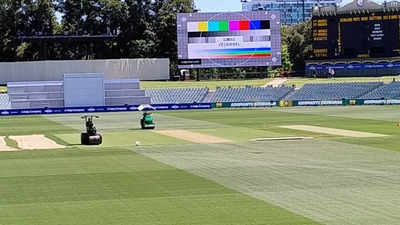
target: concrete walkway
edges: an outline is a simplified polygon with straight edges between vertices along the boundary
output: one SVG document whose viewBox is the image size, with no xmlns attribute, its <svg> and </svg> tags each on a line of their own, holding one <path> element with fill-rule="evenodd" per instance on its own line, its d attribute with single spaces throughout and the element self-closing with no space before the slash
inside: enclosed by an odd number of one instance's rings
<svg viewBox="0 0 400 225">
<path fill-rule="evenodd" d="M 287 78 L 274 78 L 274 79 L 262 87 L 265 87 L 270 86 L 274 87 L 278 87 L 284 84 L 287 80 Z"/>
</svg>

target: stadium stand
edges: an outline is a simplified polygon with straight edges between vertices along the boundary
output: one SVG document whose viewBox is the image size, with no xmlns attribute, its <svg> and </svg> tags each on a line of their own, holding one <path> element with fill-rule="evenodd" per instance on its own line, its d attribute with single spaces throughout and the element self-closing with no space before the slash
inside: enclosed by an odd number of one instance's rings
<svg viewBox="0 0 400 225">
<path fill-rule="evenodd" d="M 286 100 L 297 100 L 301 101 L 324 100 L 357 99 L 391 99 L 400 98 L 400 82 L 394 82 L 387 84 L 380 82 L 327 83 L 317 84 L 306 84 L 300 89 L 296 90 L 292 87 L 285 86 L 275 87 L 270 86 L 266 87 L 255 87 L 247 86 L 244 88 L 218 88 L 214 91 L 211 91 L 207 88 L 182 88 L 154 89 L 140 90 L 139 84 L 138 80 L 125 79 L 125 80 L 104 80 L 105 92 L 105 106 L 131 105 L 146 104 L 151 102 L 151 104 L 173 104 L 196 103 L 250 102 L 264 102 Z M 0 109 L 34 108 L 55 107 L 63 107 L 64 97 L 62 82 L 10 82 L 8 85 L 8 94 L 0 94 Z"/>
<path fill-rule="evenodd" d="M 9 109 L 11 108 L 11 104 L 10 99 L 8 94 L 0 94 L 0 109 Z"/>
<path fill-rule="evenodd" d="M 9 100 L 9 105 L 8 109 L 18 109 L 41 108 L 49 107 L 50 108 L 65 107 L 65 103 L 64 98 L 65 90 L 63 81 L 34 81 L 32 82 L 8 82 L 7 85 Z M 137 105 L 150 103 L 150 97 L 145 96 L 145 91 L 140 89 L 139 84 L 139 80 L 135 79 L 117 79 L 115 80 L 104 80 L 104 101 L 106 106 Z"/>
<path fill-rule="evenodd" d="M 195 103 L 201 103 L 208 93 L 208 88 L 175 88 L 173 89 L 152 89 L 146 90 L 146 96 L 152 97 L 151 98 L 151 103 L 154 104 L 172 104 Z"/>
<path fill-rule="evenodd" d="M 256 87 L 234 88 L 218 88 L 213 94 L 206 102 L 238 102 L 261 101 L 279 101 L 289 93 L 294 90 L 292 87 L 280 86 L 282 87 Z"/>
<path fill-rule="evenodd" d="M 7 89 L 11 104 L 11 108 L 16 109 L 36 108 L 55 107 L 64 107 L 64 99 L 63 82 L 59 81 L 44 81 L 42 82 L 11 82 L 7 83 Z"/>
<path fill-rule="evenodd" d="M 133 79 L 116 79 L 114 80 L 104 80 L 105 102 L 106 106 L 130 105 L 150 104 L 150 97 L 147 97 L 144 90 L 140 90 L 139 80 Z"/>
<path fill-rule="evenodd" d="M 383 85 L 383 82 L 354 82 L 352 83 L 337 83 L 315 84 L 306 84 L 300 89 L 285 97 L 285 100 L 331 100 L 352 99 L 356 99 L 378 88 Z"/>
<path fill-rule="evenodd" d="M 400 97 L 400 82 L 393 82 L 386 85 L 380 87 L 360 97 L 360 99 L 394 99 Z"/>
</svg>

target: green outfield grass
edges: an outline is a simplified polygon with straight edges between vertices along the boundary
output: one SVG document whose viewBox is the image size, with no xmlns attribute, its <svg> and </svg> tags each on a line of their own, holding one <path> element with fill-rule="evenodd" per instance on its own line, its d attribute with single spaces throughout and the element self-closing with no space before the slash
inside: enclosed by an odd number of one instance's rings
<svg viewBox="0 0 400 225">
<path fill-rule="evenodd" d="M 0 117 L 0 136 L 15 135 L 43 134 L 50 135 L 58 133 L 67 133 L 74 132 L 75 130 L 57 123 L 55 123 L 45 117 L 39 116 L 12 116 L 8 117 Z"/>
<path fill-rule="evenodd" d="M 174 138 L 162 135 L 147 131 L 137 130 L 139 131 L 112 132 L 102 133 L 104 141 L 100 147 L 112 147 L 131 146 L 136 145 L 136 142 L 139 141 L 140 145 L 163 145 L 184 144 L 188 144 L 190 143 L 180 139 Z M 54 135 L 70 145 L 80 145 L 80 133 L 73 133 L 71 134 L 60 134 Z"/>
<path fill-rule="evenodd" d="M 245 109 L 226 109 L 195 111 L 178 111 L 156 112 L 154 116 L 158 130 L 182 129 L 227 139 L 232 142 L 221 144 L 199 144 L 139 129 L 139 113 L 104 113 L 94 123 L 105 139 L 103 145 L 87 147 L 79 145 L 79 134 L 83 128 L 83 121 L 78 114 L 36 116 L 0 117 L 0 136 L 43 134 L 68 148 L 59 150 L 35 150 L 11 152 L 0 152 L 0 225 L 30 225 L 34 224 L 85 225 L 93 224 L 116 225 L 127 224 L 192 225 L 270 225 L 309 225 L 313 224 L 340 225 L 360 224 L 367 225 L 385 224 L 389 225 L 398 223 L 400 195 L 397 194 L 400 187 L 400 129 L 396 126 L 400 112 L 400 106 L 349 106 L 345 107 L 312 107 Z M 284 125 L 310 125 L 383 134 L 388 136 L 379 138 L 353 138 L 280 128 Z M 291 141 L 253 142 L 251 138 L 311 136 L 311 140 Z M 17 144 L 6 137 L 6 142 L 13 147 Z M 140 146 L 136 146 L 136 141 L 140 141 Z"/>
<path fill-rule="evenodd" d="M 140 82 L 140 87 L 143 89 L 151 89 L 174 88 L 202 88 L 207 87 L 211 90 L 215 90 L 218 87 L 229 87 L 229 86 L 237 88 L 238 87 L 243 87 L 249 85 L 256 87 L 264 86 L 273 79 L 255 79 L 253 80 L 221 80 L 199 81 L 144 81 Z"/>
<path fill-rule="evenodd" d="M 8 153 L 2 154 L 0 166 L 0 224 L 103 224 L 247 224 L 280 224 L 288 222 L 295 224 L 316 224 L 303 217 L 295 215 L 278 207 L 274 206 L 232 190 L 200 177 L 192 175 L 182 170 L 176 169 L 125 149 L 112 148 L 114 149 L 99 149 L 95 152 L 89 152 L 82 150 L 52 152 L 48 151 L 40 151 L 30 158 L 26 157 L 33 152 L 24 154 Z"/>
</svg>

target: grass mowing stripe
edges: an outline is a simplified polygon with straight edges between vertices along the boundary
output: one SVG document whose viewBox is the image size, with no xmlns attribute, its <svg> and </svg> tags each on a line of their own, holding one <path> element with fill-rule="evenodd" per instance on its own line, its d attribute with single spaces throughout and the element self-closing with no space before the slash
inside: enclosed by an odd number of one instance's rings
<svg viewBox="0 0 400 225">
<path fill-rule="evenodd" d="M 104 133 L 128 131 L 129 132 L 137 132 L 141 131 L 139 122 L 142 115 L 138 112 L 121 112 L 117 113 L 99 113 L 100 118 L 95 121 L 96 127 L 99 131 Z M 194 120 L 176 117 L 172 117 L 163 115 L 157 112 L 153 116 L 156 123 L 156 129 L 198 129 L 218 127 L 228 127 L 226 125 L 199 120 Z M 75 134 L 79 133 L 83 128 L 83 122 L 79 115 L 72 114 L 74 115 L 49 115 L 45 116 L 50 120 L 61 124 L 75 130 Z"/>
<path fill-rule="evenodd" d="M 16 159 L 2 160 L 0 164 L 0 178 L 25 177 L 67 175 L 80 175 L 106 173 L 123 173 L 127 171 L 137 172 L 150 171 L 167 170 L 174 169 L 160 165 L 159 167 L 146 165 L 147 160 L 134 154 L 115 153 L 106 155 L 101 153 L 89 155 L 83 154 L 78 157 L 60 157 L 23 159 L 21 158 Z M 135 160 L 135 164 L 130 163 Z M 86 166 L 90 164 L 90 168 Z M 12 170 L 8 168 L 13 168 Z"/>
<path fill-rule="evenodd" d="M 105 225 L 138 224 L 136 225 L 175 225 L 179 224 L 192 225 L 241 225 L 245 224 L 254 225 L 281 225 L 285 224 L 298 225 L 311 225 L 316 224 L 307 219 L 284 212 L 278 208 L 269 206 L 264 203 L 238 193 L 234 194 L 193 196 L 186 196 L 171 198 L 152 198 L 142 199 L 138 198 L 133 201 L 128 199 L 123 199 L 100 201 L 89 201 L 51 203 L 46 207 L 39 207 L 35 204 L 29 204 L 13 205 L 6 207 L 0 207 L 0 222 L 9 225 L 29 225 L 33 224 L 50 225 L 68 225 L 72 224 L 81 225 L 90 225 L 94 224 Z"/>
<path fill-rule="evenodd" d="M 357 143 L 351 140 L 357 140 L 358 144 L 373 147 L 380 147 L 378 149 L 399 150 L 400 142 L 399 134 L 400 130 L 395 123 L 389 121 L 365 119 L 360 119 L 332 116 L 297 113 L 291 113 L 290 111 L 282 112 L 273 110 L 263 109 L 256 110 L 252 109 L 234 109 L 232 110 L 194 111 L 196 112 L 186 113 L 182 111 L 166 112 L 162 112 L 166 115 L 200 120 L 228 125 L 232 127 L 244 127 L 276 133 L 282 136 L 308 136 L 330 138 L 334 138 L 339 141 L 347 143 Z M 354 139 L 341 139 L 336 136 L 281 128 L 278 127 L 285 125 L 309 125 L 341 129 L 375 133 L 389 135 L 392 137 L 372 138 Z M 351 106 L 347 108 L 351 111 Z"/>
<path fill-rule="evenodd" d="M 276 111 L 292 113 L 313 114 L 327 116 L 332 116 L 358 119 L 377 120 L 390 121 L 395 122 L 400 121 L 400 105 L 389 105 L 369 106 L 363 105 L 361 106 L 329 106 L 307 107 L 297 107 L 291 108 L 277 107 L 272 109 L 272 111 Z"/>
<path fill-rule="evenodd" d="M 0 205 L 5 205 L 35 203 L 37 204 L 49 202 L 78 201 L 105 200 L 116 199 L 152 198 L 193 195 L 218 194 L 233 193 L 233 191 L 226 189 L 218 185 L 211 185 L 207 182 L 203 182 L 195 176 L 191 176 L 180 170 L 154 170 L 150 171 L 120 172 L 116 173 L 111 172 L 91 174 L 69 174 L 61 175 L 0 178 Z M 162 177 L 164 179 L 151 179 Z M 18 197 L 15 196 L 18 189 Z M 180 179 L 184 176 L 184 180 Z"/>
<path fill-rule="evenodd" d="M 328 225 L 346 225 L 361 224 L 365 225 L 388 224 L 398 224 L 400 209 L 397 203 L 400 199 L 400 153 L 361 146 L 323 140 L 314 139 L 301 141 L 283 141 L 263 143 L 220 144 L 214 145 L 196 145 L 161 147 L 147 147 L 135 148 L 135 151 L 164 163 L 183 169 L 189 172 L 212 180 L 225 186 L 277 205 L 296 213 Z"/>
<path fill-rule="evenodd" d="M 385 134 L 389 135 L 396 134 L 396 130 L 397 128 L 394 123 L 386 121 L 376 120 L 358 119 L 307 114 L 282 112 L 267 110 L 240 109 L 238 110 L 225 110 L 203 111 L 197 111 L 192 113 L 178 112 L 165 112 L 167 115 L 192 119 L 197 119 L 234 126 L 245 127 L 259 129 L 267 129 L 284 125 L 316 125 L 326 127 L 371 132 Z"/>
<path fill-rule="evenodd" d="M 42 134 L 67 133 L 75 131 L 68 127 L 47 119 L 43 116 L 33 116 L 5 116 L 0 118 L 0 136 L 19 135 Z"/>
<path fill-rule="evenodd" d="M 263 132 L 288 136 L 303 134 L 276 127 L 280 125 L 305 124 L 322 126 L 379 133 L 379 129 L 392 136 L 379 139 L 363 139 L 367 143 L 357 143 L 361 139 L 319 135 L 323 138 L 299 142 L 235 143 L 224 145 L 197 145 L 143 146 L 144 154 L 151 154 L 152 158 L 162 157 L 178 167 L 188 166 L 189 173 L 119 148 L 101 148 L 80 149 L 76 147 L 67 150 L 11 152 L 0 153 L 0 202 L 0 224 L 14 225 L 49 224 L 108 224 L 161 224 L 165 225 L 182 224 L 240 225 L 245 224 L 316 224 L 303 216 L 317 219 L 329 225 L 360 224 L 397 224 L 399 212 L 399 158 L 397 152 L 381 150 L 395 148 L 398 129 L 393 122 L 282 112 L 267 109 L 253 110 L 228 110 L 169 112 L 155 113 L 158 117 L 157 124 L 164 129 L 180 127 L 191 130 L 196 129 L 223 135 L 231 128 L 231 136 L 240 141 L 240 133 L 251 131 L 250 136 Z M 110 119 L 105 119 L 105 126 L 128 118 L 137 126 L 136 120 L 131 118 L 131 114 L 111 114 Z M 216 184 L 212 176 L 220 178 L 217 182 L 235 185 L 234 188 L 266 201 L 260 201 Z M 59 129 L 49 133 L 77 134 L 79 129 L 63 130 L 69 123 L 65 122 Z M 131 127 L 120 122 L 111 131 L 135 132 Z M 7 125 L 23 128 L 19 121 L 7 121 Z M 79 118 L 69 115 L 70 120 L 83 125 Z M 362 144 L 381 147 L 373 149 L 361 146 Z M 66 115 L 59 115 L 56 122 L 61 122 Z M 34 126 L 29 124 L 29 130 L 37 131 Z M 210 180 L 195 176 L 193 171 Z M 357 145 L 349 145 L 342 142 L 353 142 Z M 49 185 L 36 184 L 40 181 Z M 55 129 L 53 121 L 50 129 Z M 273 205 L 278 205 L 288 210 Z"/>
<path fill-rule="evenodd" d="M 95 120 L 94 122 L 98 131 L 102 132 L 105 131 L 115 131 L 130 130 L 139 128 L 139 118 L 140 114 L 137 112 L 120 112 L 116 113 L 95 113 L 101 117 Z M 68 127 L 74 130 L 74 133 L 78 133 L 85 130 L 84 122 L 81 118 L 82 114 L 66 114 L 60 115 L 54 114 L 56 115 L 46 115 L 45 117 L 50 120 L 58 123 Z"/>
<path fill-rule="evenodd" d="M 103 143 L 99 147 L 109 147 L 134 146 L 138 140 L 141 145 L 158 145 L 179 144 L 177 143 L 184 144 L 191 143 L 180 139 L 167 136 L 155 133 L 148 130 L 134 130 L 136 131 L 114 132 L 106 132 L 102 133 L 103 139 Z M 78 133 L 76 134 L 60 134 L 54 135 L 59 139 L 60 139 L 68 145 L 73 146 L 80 145 L 80 134 Z M 98 148 L 99 146 L 87 146 L 84 148 Z"/>
<path fill-rule="evenodd" d="M 65 163 L 54 162 L 54 158 L 48 157 L 49 152 L 37 151 L 38 155 L 44 155 L 33 160 L 21 157 L 17 160 L 12 160 L 8 165 L 2 164 L 1 173 L 15 173 L 17 176 L 0 178 L 0 224 L 15 225 L 35 224 L 48 225 L 58 224 L 62 225 L 73 224 L 77 225 L 98 224 L 116 225 L 127 224 L 161 224 L 165 225 L 182 224 L 238 225 L 247 224 L 265 224 L 276 225 L 285 224 L 306 225 L 317 224 L 310 220 L 291 213 L 278 207 L 271 205 L 224 187 L 206 179 L 199 177 L 127 150 L 110 148 L 91 152 L 94 156 L 92 160 L 87 159 L 88 153 L 82 150 L 74 152 L 60 151 L 61 154 L 70 154 L 76 156 L 65 159 Z M 30 173 L 35 167 L 37 174 L 33 176 L 19 176 L 17 175 Z M 108 151 L 114 155 L 95 157 L 97 153 L 103 155 L 104 151 Z M 106 171 L 96 173 L 91 169 L 95 168 Z M 111 172 L 118 167 L 120 172 Z M 42 175 L 47 173 L 53 173 L 53 175 Z M 76 157 L 82 153 L 82 158 Z M 131 154 L 126 155 L 124 151 Z"/>
<path fill-rule="evenodd" d="M 121 155 L 129 155 L 130 153 L 125 150 L 121 150 L 117 148 L 113 148 L 113 151 L 110 151 L 110 148 L 97 148 L 96 151 L 90 151 L 77 148 L 70 148 L 66 149 L 60 149 L 52 150 L 54 149 L 46 150 L 42 150 L 14 152 L 1 152 L 0 161 L 17 160 L 44 159 L 52 159 L 65 158 L 66 161 L 68 158 L 91 157 L 96 157 L 116 155 L 116 154 Z"/>
</svg>

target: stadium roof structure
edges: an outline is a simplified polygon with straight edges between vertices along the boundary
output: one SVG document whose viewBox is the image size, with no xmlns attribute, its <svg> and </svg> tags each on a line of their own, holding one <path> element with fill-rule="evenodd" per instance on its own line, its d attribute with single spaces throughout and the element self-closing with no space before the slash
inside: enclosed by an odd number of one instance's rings
<svg viewBox="0 0 400 225">
<path fill-rule="evenodd" d="M 384 11 L 400 11 L 400 2 L 396 1 L 386 2 L 382 5 L 370 0 L 353 0 L 353 1 L 341 7 L 328 6 L 326 7 L 315 7 L 313 10 L 313 16 L 319 16 L 332 15 L 341 14 L 366 13 Z"/>
<path fill-rule="evenodd" d="M 342 7 L 338 8 L 338 11 L 341 12 L 352 11 L 362 9 L 379 9 L 383 7 L 383 6 L 376 3 L 372 1 L 368 0 L 354 0 L 354 1 L 347 4 Z"/>
<path fill-rule="evenodd" d="M 116 35 L 54 35 L 52 36 L 20 36 L 16 37 L 20 40 L 25 41 L 41 41 L 39 40 L 48 41 L 89 41 L 100 40 L 113 39 L 119 37 Z"/>
<path fill-rule="evenodd" d="M 18 36 L 17 39 L 23 42 L 38 43 L 40 46 L 39 56 L 40 60 L 48 60 L 47 50 L 47 45 L 51 43 L 83 43 L 88 45 L 91 43 L 96 43 L 102 41 L 108 40 L 112 41 L 119 37 L 116 35 L 110 35 L 107 34 L 103 35 L 56 35 L 48 36 L 44 35 L 28 36 Z M 93 54 L 93 48 L 88 48 L 89 50 L 86 54 L 89 54 L 89 51 Z"/>
</svg>

